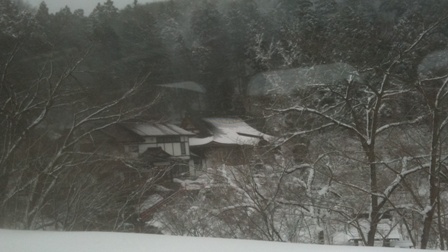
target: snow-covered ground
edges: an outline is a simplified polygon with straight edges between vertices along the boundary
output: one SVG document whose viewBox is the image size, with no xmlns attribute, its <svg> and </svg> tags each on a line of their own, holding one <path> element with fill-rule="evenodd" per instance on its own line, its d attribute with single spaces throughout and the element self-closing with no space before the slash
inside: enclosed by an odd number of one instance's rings
<svg viewBox="0 0 448 252">
<path fill-rule="evenodd" d="M 298 252 L 302 251 L 306 252 L 310 251 L 315 252 L 351 252 L 360 251 L 369 252 L 392 251 L 391 248 L 376 248 L 335 246 L 313 245 L 286 243 L 259 241 L 237 240 L 210 238 L 179 237 L 157 235 L 122 233 L 90 232 L 57 232 L 35 231 L 20 231 L 4 230 L 0 229 L 0 252 L 125 252 L 147 252 L 151 251 L 162 252 L 192 251 L 197 252 L 247 252 L 251 251 L 262 252 L 281 252 L 285 251 Z M 410 251 L 403 249 L 393 249 L 393 252 Z"/>
</svg>

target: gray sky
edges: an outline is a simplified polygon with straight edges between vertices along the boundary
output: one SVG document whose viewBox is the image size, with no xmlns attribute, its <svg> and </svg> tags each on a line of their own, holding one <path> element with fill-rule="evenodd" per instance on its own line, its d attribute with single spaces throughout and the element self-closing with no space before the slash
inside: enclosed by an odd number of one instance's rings
<svg viewBox="0 0 448 252">
<path fill-rule="evenodd" d="M 98 2 L 102 3 L 106 2 L 106 0 L 25 0 L 34 6 L 38 6 L 43 1 L 46 3 L 49 9 L 52 13 L 56 12 L 67 5 L 72 11 L 78 9 L 83 9 L 86 15 L 90 14 L 90 13 L 94 8 Z M 120 9 L 124 8 L 126 5 L 134 3 L 133 0 L 113 0 L 115 6 Z M 138 0 L 139 3 L 147 3 L 151 2 L 160 1 L 161 0 Z"/>
</svg>

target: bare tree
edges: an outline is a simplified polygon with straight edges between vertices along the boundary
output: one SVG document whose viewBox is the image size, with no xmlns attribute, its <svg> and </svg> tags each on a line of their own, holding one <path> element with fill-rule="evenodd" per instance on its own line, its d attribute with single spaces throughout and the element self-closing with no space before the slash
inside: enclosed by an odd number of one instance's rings
<svg viewBox="0 0 448 252">
<path fill-rule="evenodd" d="M 236 165 L 220 165 L 209 169 L 200 179 L 202 186 L 174 200 L 172 205 L 167 206 L 157 213 L 154 220 L 160 226 L 162 231 L 172 234 L 227 237 L 279 241 L 316 243 L 320 242 L 330 244 L 329 235 L 333 229 L 330 214 L 332 207 L 330 202 L 331 194 L 331 180 L 327 173 L 323 175 L 321 163 L 325 163 L 325 155 L 317 158 L 314 162 L 296 165 L 293 157 L 285 155 L 277 150 L 270 150 L 270 146 L 262 149 L 255 148 L 250 155 L 246 155 L 244 164 Z M 326 233 L 325 238 L 319 239 L 319 233 Z M 185 212 L 189 213 L 186 219 Z"/>
<path fill-rule="evenodd" d="M 418 89 L 424 97 L 429 111 L 431 120 L 430 125 L 431 139 L 430 143 L 428 176 L 429 190 L 429 196 L 427 204 L 424 209 L 424 218 L 423 231 L 421 239 L 421 248 L 423 249 L 427 248 L 433 221 L 435 215 L 438 211 L 438 229 L 440 237 L 440 248 L 444 250 L 444 242 L 443 231 L 440 213 L 440 207 L 441 203 L 440 198 L 441 189 L 440 184 L 440 180 L 446 180 L 446 163 L 448 155 L 444 151 L 442 147 L 444 143 L 445 139 L 443 132 L 446 132 L 446 128 L 448 123 L 448 117 L 446 112 L 448 97 L 448 76 L 442 76 L 440 77 L 430 78 L 418 81 Z"/>
<path fill-rule="evenodd" d="M 415 160 L 404 165 L 392 165 L 389 161 L 392 157 L 383 151 L 386 147 L 385 142 L 387 135 L 398 129 L 404 130 L 425 121 L 428 115 L 421 108 L 403 113 L 403 106 L 396 101 L 411 99 L 420 100 L 415 88 L 405 83 L 409 78 L 402 78 L 403 66 L 413 60 L 413 53 L 419 52 L 420 46 L 446 18 L 442 18 L 425 29 L 412 41 L 404 48 L 399 49 L 399 52 L 377 67 L 366 69 L 361 69 L 349 76 L 341 83 L 302 88 L 302 94 L 299 99 L 287 98 L 283 101 L 278 102 L 278 97 L 271 105 L 271 112 L 302 120 L 299 130 L 295 129 L 291 130 L 291 138 L 297 136 L 308 135 L 314 132 L 324 132 L 330 128 L 337 128 L 336 132 L 356 141 L 362 155 L 348 157 L 360 167 L 362 172 L 367 171 L 367 176 L 359 177 L 365 182 L 361 185 L 344 181 L 345 186 L 352 187 L 369 196 L 370 200 L 368 208 L 370 226 L 366 236 L 365 243 L 369 246 L 373 246 L 379 222 L 394 192 L 407 177 L 414 173 L 429 168 L 432 175 L 432 188 L 436 188 L 437 181 L 436 168 L 438 159 L 434 158 L 428 163 L 421 163 L 422 158 L 416 157 L 402 156 L 397 159 Z M 276 50 L 271 48 L 276 46 L 272 43 L 267 53 L 260 53 L 262 58 L 269 58 Z M 430 155 L 438 155 L 437 140 L 433 144 L 432 150 L 437 151 Z M 444 127 L 446 122 L 437 121 L 432 124 Z M 437 191 L 433 189 L 432 197 L 435 204 L 437 196 Z M 432 216 L 430 211 L 426 222 L 431 223 Z M 439 138 L 438 131 L 433 132 L 433 138 Z M 440 97 L 446 97 L 444 91 L 440 91 Z M 322 93 L 326 97 L 332 99 L 323 100 Z M 428 210 L 435 209 L 433 204 Z M 356 77 L 357 73 L 363 78 Z M 342 146 L 335 146 L 336 150 Z M 369 184 L 367 188 L 363 185 Z"/>
<path fill-rule="evenodd" d="M 131 104 L 132 98 L 147 79 L 148 74 L 130 85 L 130 89 L 108 96 L 110 98 L 92 100 L 86 93 L 85 87 L 75 86 L 77 72 L 83 61 L 88 55 L 88 50 L 60 71 L 50 63 L 43 67 L 39 75 L 33 79 L 21 79 L 16 77 L 8 72 L 21 49 L 18 45 L 10 54 L 8 59 L 4 62 L 0 78 L 1 97 L 0 112 L 2 129 L 1 133 L 0 180 L 0 204 L 1 208 L 0 221 L 2 225 L 14 225 L 6 222 L 16 220 L 10 215 L 18 217 L 24 228 L 32 228 L 36 226 L 36 220 L 55 192 L 56 185 L 73 170 L 81 166 L 87 166 L 91 160 L 91 156 L 79 149 L 82 141 L 93 134 L 119 122 L 133 117 L 144 111 L 156 102 L 157 96 L 151 97 L 147 103 L 142 105 Z"/>
</svg>

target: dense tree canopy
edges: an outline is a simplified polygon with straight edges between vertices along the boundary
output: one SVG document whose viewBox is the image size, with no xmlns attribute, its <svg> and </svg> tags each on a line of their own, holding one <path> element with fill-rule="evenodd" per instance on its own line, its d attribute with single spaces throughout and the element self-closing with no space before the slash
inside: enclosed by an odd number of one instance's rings
<svg viewBox="0 0 448 252">
<path fill-rule="evenodd" d="M 49 53 L 60 56 L 91 47 L 91 59 L 87 61 L 96 81 L 88 85 L 120 85 L 145 71 L 152 72 L 147 85 L 186 80 L 197 81 L 209 90 L 208 107 L 225 113 L 236 109 L 232 104 L 242 99 L 248 80 L 258 72 L 273 69 L 296 67 L 337 62 L 345 62 L 361 68 L 379 67 L 391 57 L 391 53 L 402 48 L 425 27 L 437 21 L 446 7 L 445 1 L 373 1 L 366 3 L 355 1 L 297 1 L 281 0 L 272 2 L 262 1 L 170 1 L 143 5 L 137 2 L 119 11 L 111 0 L 98 4 L 87 18 L 82 10 L 71 10 L 67 7 L 51 15 L 44 1 L 37 7 L 35 12 L 23 12 L 11 1 L 2 1 L 2 35 L 4 51 L 10 50 L 15 41 L 26 39 L 38 40 L 42 43 L 25 43 L 31 54 L 26 57 L 43 57 Z M 403 61 L 403 70 L 407 69 L 409 76 L 415 69 L 415 64 L 427 53 L 437 49 L 443 49 L 446 34 L 439 32 L 426 39 L 421 55 L 415 55 L 414 67 Z M 257 48 L 270 52 L 269 60 L 254 52 Z M 226 94 L 223 98 L 217 92 Z M 109 83 L 102 84 L 101 79 Z"/>
</svg>

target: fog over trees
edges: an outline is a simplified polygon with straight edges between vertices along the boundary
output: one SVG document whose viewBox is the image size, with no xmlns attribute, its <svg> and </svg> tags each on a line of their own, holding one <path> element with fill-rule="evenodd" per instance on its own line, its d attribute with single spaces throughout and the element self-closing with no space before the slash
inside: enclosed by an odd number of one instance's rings
<svg viewBox="0 0 448 252">
<path fill-rule="evenodd" d="M 53 14 L 43 2 L 35 8 L 21 1 L 0 0 L 0 228 L 28 229 L 128 231 L 296 242 L 337 244 L 337 237 L 355 229 L 360 243 L 373 247 L 382 234 L 383 219 L 390 219 L 391 228 L 416 247 L 448 249 L 448 23 L 448 1 L 432 0 L 178 0 L 141 4 L 137 0 L 123 9 L 117 9 L 111 0 L 98 4 L 87 17 L 82 9 L 72 10 L 67 7 Z M 119 154 L 117 143 L 105 139 L 116 134 L 114 125 L 131 121 L 180 123 L 186 117 L 239 117 L 269 136 L 269 140 L 248 150 L 241 150 L 244 162 L 230 165 L 226 162 L 203 170 L 195 178 L 200 189 L 177 191 L 150 213 L 151 218 L 142 223 L 139 207 L 148 197 L 171 186 L 185 187 L 185 181 L 165 180 L 171 170 L 149 167 L 144 158 L 139 159 Z M 189 91 L 179 91 L 168 84 L 188 82 Z"/>
</svg>

